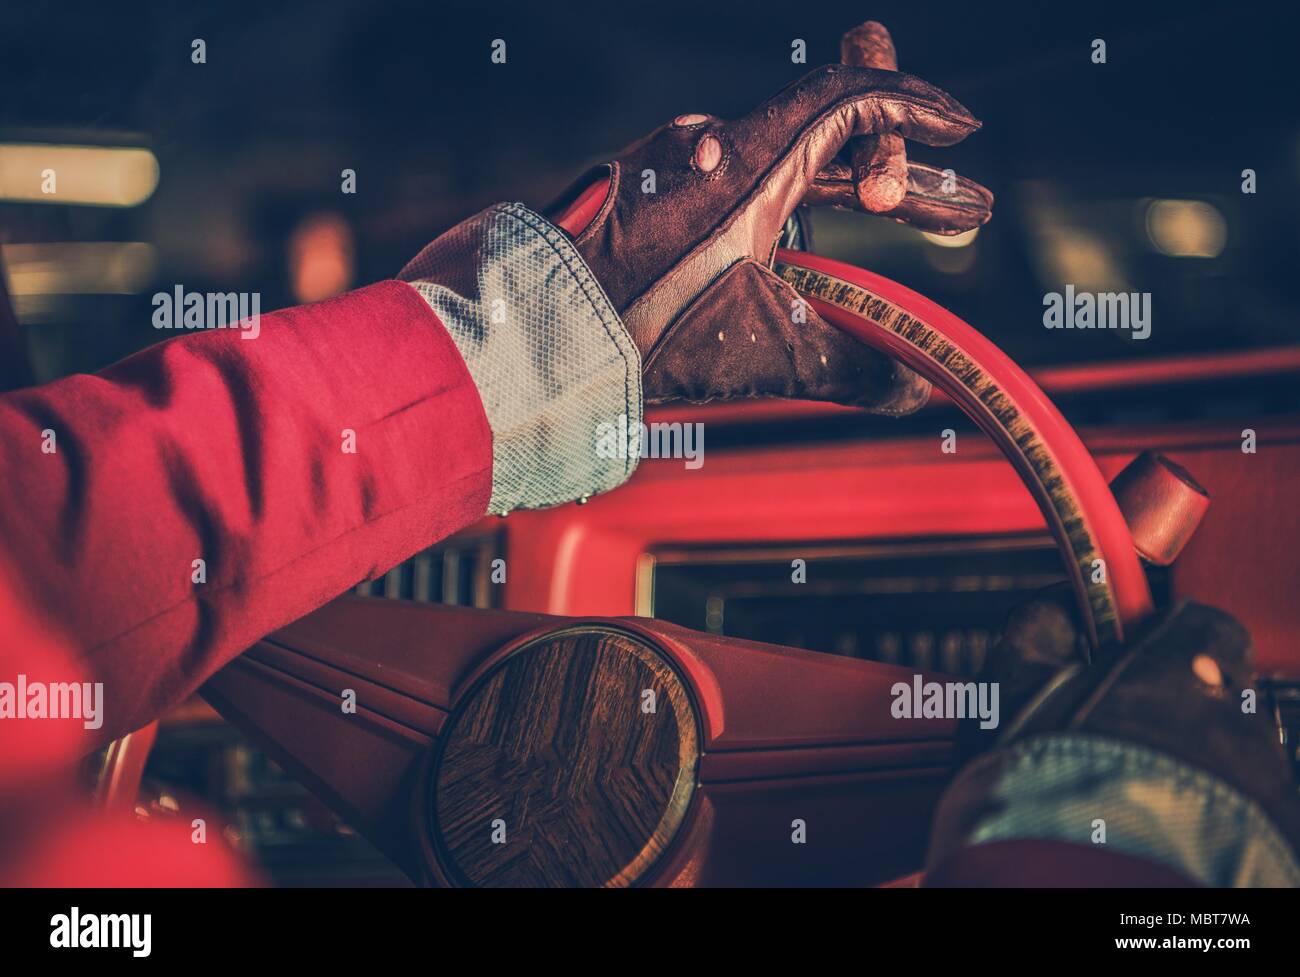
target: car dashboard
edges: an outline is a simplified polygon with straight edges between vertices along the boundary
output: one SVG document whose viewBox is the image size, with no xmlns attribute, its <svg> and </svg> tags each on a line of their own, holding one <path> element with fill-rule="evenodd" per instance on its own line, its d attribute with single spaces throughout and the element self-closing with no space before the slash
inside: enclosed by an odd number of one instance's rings
<svg viewBox="0 0 1300 977">
<path fill-rule="evenodd" d="M 703 425 L 702 465 L 669 458 L 644 458 L 630 481 L 615 492 L 557 508 L 487 518 L 354 589 L 371 598 L 562 615 L 651 617 L 695 630 L 959 676 L 978 673 L 1009 609 L 1065 578 L 1059 554 L 1026 487 L 990 441 L 938 395 L 923 411 L 904 419 L 871 417 L 846 408 L 791 402 L 746 402 L 652 408 L 646 423 Z M 1300 414 L 1293 403 L 1300 348 L 1283 348 L 1242 354 L 1043 369 L 1035 377 L 1076 427 L 1108 479 L 1143 451 L 1159 451 L 1191 472 L 1213 500 L 1194 538 L 1171 567 L 1146 567 L 1157 603 L 1196 599 L 1223 607 L 1247 624 L 1254 639 L 1265 707 L 1300 774 L 1300 608 L 1295 601 L 1300 519 L 1290 491 L 1300 480 Z M 163 721 L 146 773 L 144 805 L 162 810 L 191 794 L 222 810 L 227 834 L 276 885 L 405 884 L 402 873 L 197 698 Z M 939 754 L 912 804 L 927 811 L 944 779 Z M 924 818 L 912 839 L 895 839 L 908 851 L 924 845 Z"/>
</svg>

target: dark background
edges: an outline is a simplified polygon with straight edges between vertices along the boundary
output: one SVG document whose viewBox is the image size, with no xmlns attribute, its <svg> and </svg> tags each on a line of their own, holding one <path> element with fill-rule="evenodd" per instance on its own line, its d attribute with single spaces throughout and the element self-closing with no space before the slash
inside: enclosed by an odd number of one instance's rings
<svg viewBox="0 0 1300 977">
<path fill-rule="evenodd" d="M 927 293 L 981 328 L 1025 364 L 1137 357 L 1295 342 L 1297 256 L 1300 252 L 1300 114 L 1297 102 L 1300 15 L 1279 5 L 811 3 L 408 3 L 316 1 L 286 3 L 9 4 L 0 15 L 0 140 L 148 146 L 160 160 L 160 184 L 150 200 L 130 210 L 0 201 L 0 242 L 141 241 L 154 246 L 153 280 L 134 294 L 18 294 L 15 299 L 39 379 L 101 366 L 165 335 L 150 327 L 150 295 L 160 289 L 261 291 L 264 311 L 298 301 L 289 283 L 289 243 L 305 218 L 331 213 L 347 224 L 355 257 L 351 287 L 392 276 L 427 240 L 488 203 L 513 198 L 540 207 L 582 169 L 683 111 L 739 115 L 817 63 L 837 60 L 839 33 L 863 19 L 879 19 L 892 29 L 903 68 L 947 89 L 985 121 L 984 130 L 952 150 L 916 149 L 916 156 L 977 178 L 998 195 L 994 218 L 968 249 L 941 249 L 909 229 L 874 219 L 831 212 L 816 224 L 818 250 L 863 264 Z M 1073 279 L 1050 259 L 1062 241 L 1077 245 L 1121 287 L 1153 293 L 1154 335 L 1141 344 L 1120 333 L 1047 332 L 1041 325 L 1043 294 Z M 1206 201 L 1223 216 L 1227 243 L 1215 258 L 1168 257 L 1152 246 L 1143 217 L 1155 197 Z M 508 41 L 508 63 L 490 64 L 490 43 L 497 36 Z M 340 170 L 357 170 L 358 194 L 340 194 Z M 791 64 L 792 39 L 807 40 L 808 65 Z M 1242 169 L 1258 172 L 1258 194 L 1240 193 Z M 1092 38 L 1106 40 L 1108 64 L 1090 63 Z M 207 64 L 190 63 L 193 38 L 207 41 Z"/>
</svg>

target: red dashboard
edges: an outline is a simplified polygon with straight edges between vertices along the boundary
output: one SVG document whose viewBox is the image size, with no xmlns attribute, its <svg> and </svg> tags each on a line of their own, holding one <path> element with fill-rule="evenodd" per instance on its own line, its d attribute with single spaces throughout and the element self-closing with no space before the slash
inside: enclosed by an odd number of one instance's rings
<svg viewBox="0 0 1300 977">
<path fill-rule="evenodd" d="M 941 396 L 924 410 L 905 419 L 873 418 L 831 406 L 765 402 L 652 409 L 647 422 L 703 424 L 702 457 L 644 459 L 629 484 L 586 502 L 481 521 L 355 589 L 361 595 L 400 600 L 339 601 L 266 639 L 208 683 L 203 694 L 239 726 L 252 726 L 269 755 L 348 820 L 378 851 L 338 834 L 319 803 L 234 739 L 234 727 L 207 727 L 214 742 L 202 748 L 180 717 L 164 723 L 151 769 L 197 764 L 195 750 L 219 751 L 240 775 L 203 788 L 228 810 L 263 869 L 279 884 L 396 883 L 403 878 L 448 883 L 433 866 L 475 866 L 474 884 L 499 882 L 490 851 L 430 852 L 396 843 L 414 801 L 429 791 L 411 778 L 439 741 L 455 742 L 456 723 L 482 678 L 548 627 L 564 640 L 561 619 L 652 617 L 658 622 L 613 622 L 613 626 L 671 649 L 701 710 L 696 794 L 670 852 L 657 864 L 655 884 L 883 884 L 920 867 L 930 813 L 948 777 L 948 729 L 864 730 L 860 706 L 880 683 L 915 674 L 977 674 L 1008 610 L 1065 577 L 1062 557 L 1026 484 L 993 443 Z M 1300 610 L 1295 603 L 1300 517 L 1290 499 L 1300 479 L 1300 414 L 1293 405 L 1300 349 L 1046 370 L 1035 376 L 1077 428 L 1108 479 L 1143 451 L 1158 451 L 1191 472 L 1213 499 L 1199 529 L 1172 566 L 1146 568 L 1157 602 L 1193 598 L 1227 609 L 1252 630 L 1271 712 L 1294 759 L 1300 730 Z M 367 721 L 361 752 L 329 689 L 357 687 L 386 705 Z M 795 815 L 816 820 L 817 841 L 796 858 L 770 834 Z M 730 689 L 725 725 L 721 717 L 719 681 Z M 482 616 L 468 607 L 529 613 Z M 463 842 L 451 827 L 442 844 Z"/>
<path fill-rule="evenodd" d="M 685 548 L 775 545 L 812 563 L 828 544 L 979 540 L 1045 533 L 1043 519 L 1023 483 L 986 437 L 974 430 L 960 432 L 955 453 L 941 451 L 941 431 L 952 428 L 942 402 L 926 411 L 929 433 L 858 440 L 821 440 L 828 423 L 847 412 L 803 403 L 675 407 L 652 413 L 648 420 L 703 422 L 706 437 L 727 432 L 726 446 L 706 450 L 704 465 L 692 470 L 676 459 L 643 459 L 632 480 L 618 491 L 580 504 L 483 521 L 470 534 L 500 533 L 508 570 L 498 607 L 571 615 L 651 614 L 655 553 Z M 1200 600 L 1223 607 L 1249 624 L 1263 672 L 1300 676 L 1300 607 L 1294 599 L 1299 582 L 1300 516 L 1293 493 L 1300 482 L 1300 416 L 1300 412 L 1229 418 L 1080 425 L 1080 435 L 1110 478 L 1143 450 L 1158 450 L 1191 471 L 1213 499 L 1200 530 L 1169 572 L 1167 596 Z M 1171 383 L 1193 387 L 1209 378 L 1300 377 L 1300 355 L 1288 348 L 1266 356 L 1045 371 L 1036 376 L 1050 396 L 1079 395 L 1105 399 L 1118 389 L 1157 396 Z M 762 444 L 762 432 L 782 411 L 797 420 L 787 441 Z M 1243 450 L 1243 430 L 1255 431 L 1254 453 Z"/>
</svg>

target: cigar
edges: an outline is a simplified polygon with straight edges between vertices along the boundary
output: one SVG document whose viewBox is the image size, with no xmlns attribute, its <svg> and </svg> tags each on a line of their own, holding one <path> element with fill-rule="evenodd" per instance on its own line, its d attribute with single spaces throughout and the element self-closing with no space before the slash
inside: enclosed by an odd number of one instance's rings
<svg viewBox="0 0 1300 977">
<path fill-rule="evenodd" d="M 880 215 L 934 233 L 953 235 L 984 225 L 990 218 L 994 198 L 991 192 L 979 184 L 950 171 L 908 160 L 902 134 L 892 132 L 851 138 L 848 148 L 849 164 L 834 160 L 818 173 L 801 203 L 811 206 L 826 206 Z M 847 65 L 897 71 L 896 49 L 885 26 L 870 20 L 846 33 L 841 40 L 841 62 Z"/>
<path fill-rule="evenodd" d="M 901 204 L 908 190 L 908 168 L 904 139 L 896 131 L 852 138 L 849 144 L 854 186 L 858 201 L 864 210 L 874 213 L 888 213 Z M 896 50 L 888 30 L 879 22 L 869 21 L 844 34 L 841 40 L 841 63 L 851 66 L 893 71 L 898 71 Z"/>
<path fill-rule="evenodd" d="M 933 233 L 953 235 L 981 226 L 990 220 L 994 196 L 986 187 L 955 173 L 915 161 L 907 161 L 908 192 L 896 207 L 879 215 Z M 863 211 L 850 165 L 833 160 L 816 177 L 803 197 L 802 204 L 848 210 Z"/>
</svg>

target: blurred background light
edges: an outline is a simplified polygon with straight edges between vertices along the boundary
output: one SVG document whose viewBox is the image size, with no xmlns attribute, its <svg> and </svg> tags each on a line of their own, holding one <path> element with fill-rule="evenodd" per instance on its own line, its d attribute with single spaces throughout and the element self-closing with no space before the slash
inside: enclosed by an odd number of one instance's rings
<svg viewBox="0 0 1300 977">
<path fill-rule="evenodd" d="M 155 274 L 157 259 L 155 246 L 140 242 L 55 242 L 34 244 L 8 244 L 0 248 L 4 264 L 8 268 L 10 291 L 16 297 L 46 295 L 94 294 L 134 294 L 144 290 Z"/>
<path fill-rule="evenodd" d="M 288 244 L 291 286 L 295 299 L 302 303 L 320 301 L 340 294 L 350 287 L 354 279 L 353 236 L 350 226 L 340 215 L 332 213 L 321 213 L 304 218 L 294 229 Z"/>
<path fill-rule="evenodd" d="M 1062 284 L 1074 284 L 1079 290 L 1094 291 L 1127 290 L 1127 283 L 1110 249 L 1101 239 L 1087 232 L 1077 229 L 1062 228 L 1045 246 L 1047 260 L 1055 267 L 1055 280 Z"/>
<path fill-rule="evenodd" d="M 159 176 L 158 161 L 152 152 L 142 148 L 79 146 L 14 143 L 0 145 L 0 199 L 60 204 L 75 204 L 112 207 L 134 207 L 148 199 L 157 187 Z M 48 170 L 54 173 L 54 192 L 45 192 L 44 172 Z"/>
<path fill-rule="evenodd" d="M 1097 200 L 1079 200 L 1056 183 L 1041 179 L 1019 183 L 1014 194 L 1028 238 L 1032 243 L 1030 258 L 1037 269 L 1040 283 L 1048 290 L 1058 290 L 1070 283 L 1079 291 L 1131 291 L 1122 246 L 1112 228 L 1097 220 L 1097 215 L 1105 211 L 1105 204 Z"/>
<path fill-rule="evenodd" d="M 968 246 L 973 243 L 979 232 L 979 228 L 972 229 L 955 235 L 944 235 L 928 232 L 922 232 L 925 239 L 936 246 L 944 248 L 960 248 Z"/>
<path fill-rule="evenodd" d="M 1146 208 L 1146 230 L 1152 245 L 1163 254 L 1176 257 L 1214 258 L 1222 253 L 1226 241 L 1227 231 L 1226 222 L 1221 212 L 1211 204 L 1195 200 L 1165 200 L 1154 200 Z"/>
<path fill-rule="evenodd" d="M 923 238 L 933 246 L 925 248 L 925 258 L 929 265 L 945 275 L 954 276 L 965 275 L 972 271 L 975 265 L 977 249 L 972 246 L 979 231 L 979 227 L 954 235 L 942 235 L 922 231 Z"/>
</svg>

